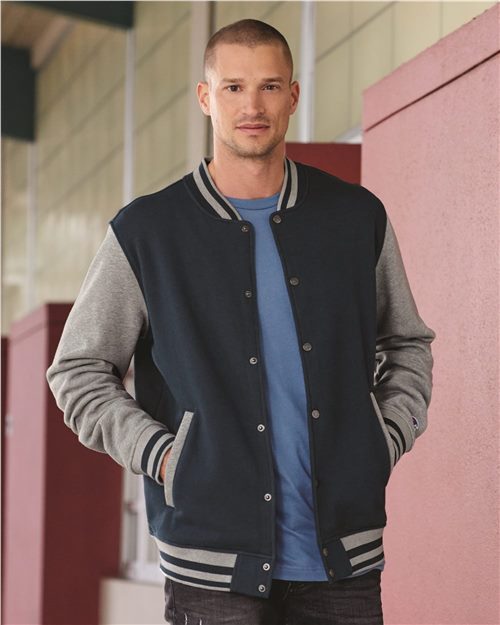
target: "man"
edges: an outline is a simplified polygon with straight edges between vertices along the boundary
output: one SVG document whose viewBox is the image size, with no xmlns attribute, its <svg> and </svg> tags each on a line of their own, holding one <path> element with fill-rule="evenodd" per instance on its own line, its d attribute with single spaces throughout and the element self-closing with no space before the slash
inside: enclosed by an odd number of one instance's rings
<svg viewBox="0 0 500 625">
<path fill-rule="evenodd" d="M 200 106 L 213 125 L 213 157 L 172 185 L 136 199 L 116 212 L 69 316 L 47 379 L 68 424 L 87 447 L 105 452 L 134 473 L 143 474 L 149 529 L 157 544 L 165 575 L 166 622 L 245 625 L 383 623 L 380 578 L 384 566 L 385 488 L 396 463 L 425 430 L 431 394 L 433 361 L 430 344 L 436 335 L 420 318 L 407 280 L 395 234 L 382 203 L 371 191 L 285 157 L 285 134 L 300 97 L 289 48 L 280 32 L 258 20 L 242 20 L 220 30 L 209 40 L 205 55 L 206 80 L 196 86 Z M 121 382 L 134 355 L 135 399 L 128 395 Z"/>
</svg>

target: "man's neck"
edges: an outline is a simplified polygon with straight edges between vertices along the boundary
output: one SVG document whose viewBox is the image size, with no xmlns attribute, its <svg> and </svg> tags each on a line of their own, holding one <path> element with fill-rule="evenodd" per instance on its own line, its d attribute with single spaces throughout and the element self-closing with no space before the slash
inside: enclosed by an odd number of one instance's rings
<svg viewBox="0 0 500 625">
<path fill-rule="evenodd" d="M 277 193 L 281 190 L 284 176 L 284 155 L 281 151 L 264 159 L 236 158 L 229 158 L 216 154 L 209 164 L 208 169 L 217 188 L 225 196 L 247 199 L 255 199 L 268 197 Z"/>
</svg>

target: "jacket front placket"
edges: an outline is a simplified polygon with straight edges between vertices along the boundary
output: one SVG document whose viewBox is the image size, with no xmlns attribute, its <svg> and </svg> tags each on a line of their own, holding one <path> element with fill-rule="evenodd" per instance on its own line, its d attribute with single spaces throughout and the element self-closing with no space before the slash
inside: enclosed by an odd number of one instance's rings
<svg viewBox="0 0 500 625">
<path fill-rule="evenodd" d="M 242 231 L 247 232 L 251 238 L 251 255 L 253 282 L 255 286 L 255 246 L 253 225 L 242 218 L 235 207 L 218 190 L 208 170 L 209 159 L 203 159 L 198 169 L 193 172 L 195 181 L 201 194 L 216 215 L 224 219 L 239 220 L 243 222 L 241 226 Z M 285 274 L 285 266 L 282 248 L 279 244 L 279 235 L 276 230 L 276 226 L 282 223 L 285 210 L 296 205 L 299 191 L 297 167 L 295 163 L 286 157 L 284 163 L 284 177 L 276 211 L 269 216 L 270 225 Z M 335 577 L 335 572 L 327 557 L 329 553 L 328 547 L 324 546 L 321 541 L 316 488 L 312 488 L 317 541 L 327 575 L 331 578 Z M 256 308 L 254 313 L 257 350 L 256 363 L 262 359 L 259 348 L 261 331 Z M 260 381 L 262 412 L 267 417 L 265 387 L 262 370 L 260 372 Z M 300 338 L 297 334 L 302 362 L 302 369 L 304 373 L 304 382 L 307 389 L 306 365 L 303 352 L 308 349 L 308 344 L 300 345 Z M 285 275 L 285 281 L 292 311 L 294 316 L 296 329 L 298 326 L 298 317 L 290 291 L 290 285 Z M 310 450 L 311 456 L 312 483 L 316 485 L 314 451 L 312 443 Z M 273 519 L 272 541 L 273 561 L 275 557 L 275 509 Z M 268 438 L 268 456 L 269 466 L 272 467 L 272 455 L 271 444 Z M 309 438 L 312 442 L 312 426 L 308 418 Z M 271 470 L 272 491 L 275 492 L 273 471 Z M 263 496 L 272 499 L 274 493 L 267 493 Z M 314 412 L 308 405 L 308 414 Z"/>
</svg>

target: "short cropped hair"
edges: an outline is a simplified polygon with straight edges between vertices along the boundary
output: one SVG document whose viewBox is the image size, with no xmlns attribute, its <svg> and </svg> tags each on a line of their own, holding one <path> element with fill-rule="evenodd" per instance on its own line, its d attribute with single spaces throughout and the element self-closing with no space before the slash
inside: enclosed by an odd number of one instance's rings
<svg viewBox="0 0 500 625">
<path fill-rule="evenodd" d="M 213 34 L 206 45 L 204 56 L 204 69 L 205 77 L 207 77 L 207 71 L 213 67 L 214 63 L 216 46 L 220 44 L 237 44 L 252 47 L 264 44 L 276 44 L 281 46 L 286 60 L 290 67 L 290 81 L 293 76 L 293 58 L 288 44 L 284 36 L 276 29 L 272 26 L 259 20 L 253 19 L 243 19 L 223 27 Z"/>
</svg>

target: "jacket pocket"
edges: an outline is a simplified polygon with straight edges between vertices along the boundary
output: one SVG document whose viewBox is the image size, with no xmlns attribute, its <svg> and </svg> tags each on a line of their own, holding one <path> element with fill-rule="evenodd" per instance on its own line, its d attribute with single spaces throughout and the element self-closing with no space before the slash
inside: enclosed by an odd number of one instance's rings
<svg viewBox="0 0 500 625">
<path fill-rule="evenodd" d="M 374 393 L 370 391 L 370 395 L 374 408 L 376 414 L 386 442 L 386 447 L 389 458 L 390 465 L 389 476 L 391 474 L 395 464 L 395 450 L 393 442 L 386 424 L 376 399 Z"/>
<path fill-rule="evenodd" d="M 175 507 L 173 495 L 174 483 L 177 468 L 188 434 L 194 413 L 190 411 L 185 411 L 183 415 L 173 443 L 170 452 L 165 469 L 164 490 L 165 503 L 169 506 Z"/>
</svg>

